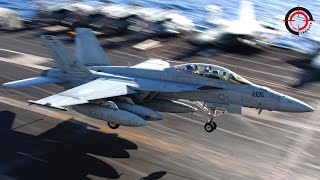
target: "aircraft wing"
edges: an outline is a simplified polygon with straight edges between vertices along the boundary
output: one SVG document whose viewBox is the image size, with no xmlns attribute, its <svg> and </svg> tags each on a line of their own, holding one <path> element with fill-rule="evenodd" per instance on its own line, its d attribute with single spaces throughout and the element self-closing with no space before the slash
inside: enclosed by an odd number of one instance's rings
<svg viewBox="0 0 320 180">
<path fill-rule="evenodd" d="M 135 91 L 129 87 L 128 87 L 126 83 L 112 80 L 104 79 L 100 78 L 85 84 L 76 87 L 60 93 L 48 97 L 37 101 L 28 101 L 32 104 L 36 104 L 64 110 L 68 110 L 63 106 L 68 106 L 87 103 L 91 100 L 93 100 L 130 94 L 135 93 Z"/>
</svg>

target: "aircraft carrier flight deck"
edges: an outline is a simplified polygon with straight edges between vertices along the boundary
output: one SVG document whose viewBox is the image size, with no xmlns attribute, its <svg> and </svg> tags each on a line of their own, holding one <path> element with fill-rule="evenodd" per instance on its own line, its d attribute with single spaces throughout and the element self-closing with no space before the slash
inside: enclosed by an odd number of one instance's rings
<svg viewBox="0 0 320 180">
<path fill-rule="evenodd" d="M 67 112 L 32 105 L 28 106 L 27 100 L 37 100 L 62 91 L 62 87 L 50 85 L 12 89 L 0 87 L 0 179 L 143 179 L 147 180 L 162 179 L 320 179 L 320 130 L 319 111 L 320 83 L 309 84 L 300 89 L 291 88 L 303 70 L 291 65 L 286 61 L 307 58 L 304 54 L 290 50 L 271 47 L 266 47 L 255 53 L 241 53 L 215 50 L 211 48 L 198 47 L 185 42 L 181 37 L 163 38 L 144 38 L 128 35 L 120 36 L 103 36 L 99 39 L 113 65 L 133 65 L 152 58 L 178 62 L 194 62 L 215 64 L 229 69 L 260 85 L 266 86 L 304 101 L 316 109 L 314 113 L 288 113 L 264 111 L 259 115 L 257 109 L 244 109 L 243 115 L 225 114 L 217 118 L 218 129 L 212 133 L 205 132 L 203 126 L 207 119 L 207 114 L 201 110 L 192 114 L 180 114 L 162 113 L 164 119 L 156 122 L 149 122 L 147 126 L 136 128 L 122 126 L 114 131 L 108 127 L 106 122 L 80 115 L 72 110 Z M 39 36 L 46 33 L 43 29 L 0 33 L 0 83 L 38 76 L 41 71 L 54 66 L 47 48 L 41 43 Z M 64 33 L 57 33 L 58 38 L 72 49 L 73 38 Z M 153 44 L 154 48 L 146 48 L 145 44 Z"/>
</svg>

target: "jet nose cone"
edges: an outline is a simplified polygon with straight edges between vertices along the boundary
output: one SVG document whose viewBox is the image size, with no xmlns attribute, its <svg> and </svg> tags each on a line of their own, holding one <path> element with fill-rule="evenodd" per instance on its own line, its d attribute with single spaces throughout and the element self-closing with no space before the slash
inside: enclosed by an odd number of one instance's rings
<svg viewBox="0 0 320 180">
<path fill-rule="evenodd" d="M 296 108 L 299 110 L 296 112 L 313 112 L 316 110 L 314 108 L 309 105 L 305 103 L 301 102 L 298 106 L 300 107 Z"/>
<path fill-rule="evenodd" d="M 316 110 L 307 104 L 297 99 L 287 96 L 282 96 L 280 99 L 279 109 L 280 111 L 293 112 L 312 112 Z"/>
</svg>

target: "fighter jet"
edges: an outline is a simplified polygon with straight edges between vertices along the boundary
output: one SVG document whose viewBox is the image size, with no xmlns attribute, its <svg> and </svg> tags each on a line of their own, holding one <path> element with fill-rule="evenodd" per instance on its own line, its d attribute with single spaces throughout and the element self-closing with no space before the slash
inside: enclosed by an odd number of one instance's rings
<svg viewBox="0 0 320 180">
<path fill-rule="evenodd" d="M 274 37 L 272 36 L 278 33 L 270 24 L 256 20 L 255 16 L 255 12 L 253 3 L 247 0 L 242 0 L 240 9 L 239 7 L 239 12 L 238 19 L 233 21 L 221 19 L 216 11 L 221 11 L 221 9 L 213 8 L 214 14 L 209 16 L 209 18 L 214 17 L 214 20 L 208 19 L 209 23 L 211 23 L 215 26 L 213 28 L 206 30 L 200 33 L 190 40 L 189 42 L 196 45 L 213 45 L 219 47 L 232 47 L 240 45 L 248 45 L 253 47 L 264 44 L 263 42 L 268 41 Z M 212 7 L 210 5 L 207 9 L 211 11 Z"/>
<path fill-rule="evenodd" d="M 206 132 L 211 132 L 218 127 L 213 119 L 224 112 L 241 114 L 242 107 L 247 107 L 260 109 L 259 114 L 262 110 L 292 112 L 310 112 L 315 111 L 312 107 L 303 102 L 265 87 L 255 84 L 226 68 L 212 64 L 190 63 L 172 66 L 166 61 L 155 59 L 151 59 L 133 66 L 112 66 L 95 36 L 90 29 L 82 28 L 76 30 L 75 49 L 74 55 L 54 36 L 45 35 L 41 38 L 50 51 L 57 67 L 43 71 L 39 77 L 5 83 L 4 86 L 16 88 L 17 87 L 41 85 L 54 83 L 64 87 L 68 90 L 36 101 L 30 100 L 32 104 L 68 111 L 67 107 L 71 107 L 76 111 L 87 116 L 108 122 L 109 127 L 115 129 L 120 125 L 131 126 L 144 126 L 148 122 L 162 119 L 160 112 L 182 113 L 193 112 L 197 110 L 196 106 L 180 102 L 181 99 L 192 101 L 203 110 L 208 111 L 208 122 L 204 125 Z"/>
</svg>

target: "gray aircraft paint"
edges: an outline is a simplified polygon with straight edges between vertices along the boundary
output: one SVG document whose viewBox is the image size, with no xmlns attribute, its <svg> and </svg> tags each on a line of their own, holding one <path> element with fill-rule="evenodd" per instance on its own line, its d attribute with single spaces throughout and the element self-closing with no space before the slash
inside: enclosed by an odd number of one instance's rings
<svg viewBox="0 0 320 180">
<path fill-rule="evenodd" d="M 148 121 L 152 121 L 159 120 L 163 119 L 161 115 L 157 112 L 149 108 L 139 105 L 135 104 L 131 104 L 122 102 L 115 101 L 116 105 L 121 109 L 132 113 L 137 115 L 142 118 Z"/>
<path fill-rule="evenodd" d="M 104 107 L 92 104 L 84 104 L 80 105 L 76 105 L 72 107 L 74 110 L 80 112 L 80 113 L 88 116 L 94 118 L 110 122 L 112 122 L 123 125 L 128 126 L 136 127 L 143 126 L 147 125 L 147 122 L 143 119 L 137 115 L 120 109 L 116 109 Z"/>
<path fill-rule="evenodd" d="M 156 59 L 152 59 L 133 66 L 87 66 L 91 64 L 90 59 L 81 58 L 81 62 L 65 48 L 59 40 L 55 37 L 49 36 L 42 38 L 49 48 L 58 68 L 54 68 L 41 73 L 41 78 L 29 79 L 25 81 L 17 81 L 4 84 L 6 86 L 14 87 L 58 82 L 70 89 L 37 101 L 30 101 L 30 103 L 66 110 L 65 106 L 72 106 L 79 112 L 91 117 L 124 125 L 133 126 L 137 126 L 146 125 L 146 121 L 142 117 L 152 114 L 156 120 L 158 115 L 157 113 L 151 110 L 153 105 L 158 111 L 165 110 L 166 112 L 177 111 L 193 112 L 194 108 L 188 105 L 169 101 L 180 99 L 195 101 L 203 101 L 207 108 L 211 110 L 221 109 L 233 113 L 241 113 L 241 106 L 254 108 L 278 111 L 297 112 L 310 112 L 315 110 L 312 107 L 296 99 L 282 94 L 265 87 L 260 86 L 250 82 L 233 72 L 225 68 L 214 65 L 199 63 L 192 63 L 171 67 L 168 62 Z M 98 60 L 93 64 L 99 64 L 102 60 L 106 58 L 104 53 L 101 49 L 97 51 L 82 45 L 77 48 L 78 55 L 81 54 L 97 53 Z M 117 106 L 112 99 L 124 96 L 133 97 L 134 103 L 140 105 L 121 105 Z M 209 69 L 213 68 L 218 74 L 222 73 L 224 78 L 218 78 L 213 76 L 213 70 L 210 78 L 203 69 L 202 75 L 198 73 L 199 68 L 209 67 Z M 85 42 L 84 39 L 91 38 L 95 38 L 90 31 L 84 30 L 78 38 L 78 42 Z M 94 104 L 97 100 L 107 102 L 101 104 L 106 104 L 111 103 L 113 108 L 103 106 L 98 104 Z M 89 43 L 97 46 L 98 40 L 93 40 Z M 168 101 L 166 104 L 157 99 L 163 98 Z M 197 67 L 191 71 L 188 67 Z M 149 108 L 142 107 L 143 104 L 147 105 Z"/>
<path fill-rule="evenodd" d="M 179 113 L 184 113 L 195 112 L 197 109 L 191 106 L 181 102 L 177 102 L 169 100 L 161 99 L 153 99 L 151 100 L 143 103 L 140 105 L 146 106 L 156 111 L 164 112 Z"/>
</svg>

